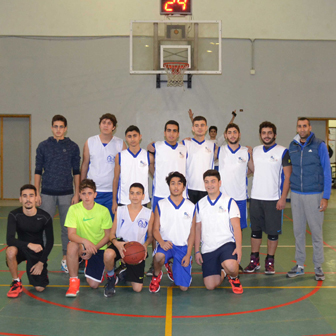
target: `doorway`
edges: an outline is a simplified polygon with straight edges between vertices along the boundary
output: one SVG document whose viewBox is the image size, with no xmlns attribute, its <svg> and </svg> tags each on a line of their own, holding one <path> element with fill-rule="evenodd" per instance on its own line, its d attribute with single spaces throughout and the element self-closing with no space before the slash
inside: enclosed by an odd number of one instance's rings
<svg viewBox="0 0 336 336">
<path fill-rule="evenodd" d="M 0 165 L 0 200 L 15 200 L 19 198 L 19 190 L 22 185 L 30 183 L 31 171 L 31 115 L 0 115 Z"/>
</svg>

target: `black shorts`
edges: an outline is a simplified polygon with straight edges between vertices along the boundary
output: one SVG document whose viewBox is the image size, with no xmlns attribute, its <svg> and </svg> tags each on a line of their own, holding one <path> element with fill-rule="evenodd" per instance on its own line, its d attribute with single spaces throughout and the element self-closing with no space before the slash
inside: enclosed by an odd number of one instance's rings
<svg viewBox="0 0 336 336">
<path fill-rule="evenodd" d="M 232 259 L 237 261 L 237 254 L 232 255 L 232 254 L 236 247 L 236 242 L 228 242 L 217 249 L 211 252 L 202 254 L 203 261 L 202 266 L 203 278 L 213 275 L 221 275 L 221 263 L 226 260 Z"/>
<path fill-rule="evenodd" d="M 191 202 L 195 204 L 201 199 L 204 197 L 208 195 L 209 194 L 205 191 L 192 190 L 188 189 L 188 197 Z"/>
<path fill-rule="evenodd" d="M 139 283 L 143 284 L 145 265 L 145 261 L 142 261 L 142 262 L 136 265 L 132 265 L 126 264 L 127 268 L 126 273 L 125 280 L 129 282 Z M 121 259 L 121 257 L 119 251 L 115 246 L 113 243 L 107 248 L 115 250 L 116 255 L 115 262 Z M 124 240 L 120 240 L 118 241 L 122 241 Z"/>
<path fill-rule="evenodd" d="M 31 267 L 35 265 L 36 263 L 40 261 L 40 258 L 43 252 L 43 251 L 36 253 L 31 250 L 27 247 L 23 248 L 18 248 L 18 253 L 16 257 L 17 261 L 18 265 L 19 264 L 24 261 L 27 261 L 26 266 L 26 271 L 29 281 L 30 284 L 35 287 L 41 287 L 45 288 L 49 283 L 47 267 L 47 263 L 44 263 L 44 266 L 42 271 L 40 275 L 31 275 L 30 271 Z M 7 261 L 6 259 L 6 263 L 8 267 Z"/>
<path fill-rule="evenodd" d="M 278 235 L 282 233 L 282 223 L 283 211 L 276 209 L 276 205 L 278 201 L 267 201 L 261 200 L 251 199 L 250 206 L 250 215 L 251 227 L 252 231 L 262 231 L 269 235 Z"/>
</svg>

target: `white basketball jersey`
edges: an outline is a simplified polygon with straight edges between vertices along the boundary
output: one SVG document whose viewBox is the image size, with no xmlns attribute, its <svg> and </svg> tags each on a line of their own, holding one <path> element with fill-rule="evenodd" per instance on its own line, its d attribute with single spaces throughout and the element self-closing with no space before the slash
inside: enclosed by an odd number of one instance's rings
<svg viewBox="0 0 336 336">
<path fill-rule="evenodd" d="M 159 141 L 152 145 L 155 147 L 155 172 L 153 180 L 153 196 L 164 198 L 169 196 L 170 194 L 169 188 L 166 182 L 166 178 L 170 172 L 177 171 L 186 176 L 186 147 L 182 144 L 178 143 L 174 146 L 169 145 L 166 141 Z M 185 198 L 185 191 L 183 195 Z"/>
<path fill-rule="evenodd" d="M 221 178 L 222 183 L 220 189 L 222 193 L 231 197 L 237 200 L 247 200 L 247 166 L 249 159 L 249 155 L 247 147 L 240 146 L 237 150 L 233 151 L 228 145 L 226 145 L 219 148 L 218 155 L 219 167 L 219 171 Z"/>
<path fill-rule="evenodd" d="M 88 169 L 87 178 L 92 179 L 96 184 L 96 188 L 98 192 L 112 192 L 112 184 L 114 175 L 115 159 L 116 154 L 121 151 L 123 147 L 123 143 L 122 139 L 114 136 L 108 144 L 104 146 L 100 139 L 99 135 L 88 138 L 88 145 L 90 156 L 89 171 Z"/>
<path fill-rule="evenodd" d="M 214 158 L 215 144 L 210 140 L 206 140 L 199 142 L 194 139 L 182 141 L 187 148 L 187 177 L 186 175 L 187 183 L 187 188 L 193 190 L 201 191 L 205 191 L 204 183 L 203 178 L 203 173 L 209 169 L 213 169 L 214 165 Z"/>
<path fill-rule="evenodd" d="M 174 245 L 179 246 L 186 246 L 188 243 L 188 239 L 192 225 L 193 217 L 195 213 L 195 205 L 189 200 L 184 198 L 180 205 L 177 206 L 172 202 L 170 197 L 163 199 L 158 202 L 158 210 L 160 217 L 160 233 L 163 240 L 167 241 L 171 241 Z"/>
<path fill-rule="evenodd" d="M 281 196 L 281 192 L 284 175 L 283 174 L 282 160 L 284 152 L 287 151 L 285 147 L 276 144 L 267 150 L 263 145 L 258 146 L 253 149 L 254 173 L 251 194 L 251 198 L 261 200 L 279 200 Z"/>
<path fill-rule="evenodd" d="M 136 182 L 141 183 L 144 187 L 145 197 L 141 204 L 145 204 L 149 203 L 148 186 L 148 173 L 150 161 L 149 158 L 149 154 L 146 150 L 142 149 L 135 155 L 128 149 L 119 152 L 120 176 L 119 175 L 118 197 L 118 203 L 125 204 L 130 204 L 129 195 L 129 191 L 130 185 Z"/>
<path fill-rule="evenodd" d="M 117 223 L 116 238 L 122 238 L 126 241 L 136 241 L 142 244 L 144 244 L 146 236 L 148 229 L 148 225 L 151 215 L 152 211 L 150 209 L 143 207 L 133 222 L 131 220 L 127 206 L 126 205 L 117 208 Z"/>
<path fill-rule="evenodd" d="M 235 201 L 231 198 L 220 193 L 217 199 L 212 202 L 208 196 L 203 197 L 196 205 L 196 223 L 201 222 L 201 247 L 202 253 L 208 253 L 217 249 L 228 242 L 235 242 L 234 231 L 230 221 L 231 218 L 240 218 L 240 214 L 239 209 Z"/>
</svg>

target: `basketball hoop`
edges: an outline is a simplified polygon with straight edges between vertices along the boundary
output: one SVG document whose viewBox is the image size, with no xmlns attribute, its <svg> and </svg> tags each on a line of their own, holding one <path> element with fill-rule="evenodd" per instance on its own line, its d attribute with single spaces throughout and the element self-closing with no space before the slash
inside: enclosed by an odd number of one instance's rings
<svg viewBox="0 0 336 336">
<path fill-rule="evenodd" d="M 170 87 L 182 87 L 183 85 L 183 80 L 184 74 L 189 65 L 188 63 L 180 62 L 167 62 L 163 64 L 164 69 L 165 68 L 168 80 L 168 82 L 167 86 Z"/>
</svg>

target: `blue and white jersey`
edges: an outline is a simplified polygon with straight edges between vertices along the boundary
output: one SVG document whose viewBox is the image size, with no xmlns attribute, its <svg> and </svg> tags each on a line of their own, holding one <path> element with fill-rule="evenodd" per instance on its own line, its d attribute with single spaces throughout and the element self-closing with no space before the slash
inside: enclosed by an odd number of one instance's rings
<svg viewBox="0 0 336 336">
<path fill-rule="evenodd" d="M 177 171 L 186 176 L 186 159 L 187 155 L 186 148 L 183 144 L 177 143 L 173 146 L 169 145 L 166 141 L 159 141 L 153 144 L 155 150 L 155 171 L 153 181 L 153 196 L 162 198 L 170 196 L 169 186 L 166 182 L 166 178 L 170 172 Z M 185 197 L 185 191 L 183 196 Z"/>
<path fill-rule="evenodd" d="M 204 197 L 196 204 L 196 221 L 197 223 L 201 222 L 201 249 L 202 253 L 208 253 L 217 249 L 228 242 L 235 242 L 234 231 L 230 219 L 236 217 L 240 218 L 240 214 L 239 209 L 235 201 L 231 198 L 220 193 L 216 200 L 211 200 L 208 195 Z"/>
<path fill-rule="evenodd" d="M 238 201 L 247 199 L 247 184 L 248 186 L 247 174 L 249 157 L 248 148 L 241 146 L 234 151 L 227 145 L 220 147 L 218 151 L 219 171 L 221 178 L 222 183 L 220 189 L 222 193 L 231 197 Z"/>
<path fill-rule="evenodd" d="M 119 158 L 120 172 L 118 190 L 118 203 L 125 204 L 130 204 L 129 195 L 129 190 L 130 186 L 134 183 L 141 183 L 144 187 L 144 191 L 145 197 L 141 204 L 145 204 L 149 203 L 148 184 L 148 174 L 150 161 L 149 157 L 149 153 L 144 149 L 140 149 L 138 153 L 134 154 L 128 149 L 119 152 Z"/>
<path fill-rule="evenodd" d="M 216 145 L 210 140 L 203 140 L 201 143 L 194 139 L 189 140 L 184 140 L 183 142 L 187 149 L 187 177 L 186 175 L 187 183 L 187 188 L 193 190 L 201 191 L 205 191 L 204 183 L 203 178 L 203 173 L 209 169 L 213 169 L 214 165 L 214 153 Z"/>
<path fill-rule="evenodd" d="M 284 154 L 287 150 L 285 147 L 275 144 L 267 149 L 262 145 L 258 146 L 253 149 L 254 173 L 251 194 L 251 198 L 259 200 L 279 200 L 281 196 L 284 177 L 282 162 Z"/>
<path fill-rule="evenodd" d="M 88 169 L 87 178 L 91 179 L 95 182 L 96 186 L 97 192 L 112 192 L 112 185 L 114 176 L 115 158 L 116 154 L 122 151 L 123 145 L 123 140 L 119 138 L 114 136 L 109 143 L 104 146 L 100 139 L 99 135 L 88 138 L 88 145 L 90 156 L 89 171 Z"/>
<path fill-rule="evenodd" d="M 116 238 L 122 238 L 126 241 L 136 241 L 144 245 L 146 239 L 146 235 L 148 230 L 148 226 L 150 219 L 152 211 L 150 209 L 143 207 L 137 216 L 134 221 L 131 220 L 128 209 L 127 205 L 123 206 L 117 207 L 117 223 Z"/>
<path fill-rule="evenodd" d="M 174 245 L 179 246 L 184 246 L 188 244 L 188 239 L 189 237 L 193 219 L 195 212 L 195 206 L 192 202 L 187 199 L 183 198 L 182 202 L 178 206 L 173 202 L 170 197 L 166 198 L 159 201 L 157 206 L 160 218 L 160 233 L 163 240 L 167 241 L 171 241 Z"/>
</svg>

